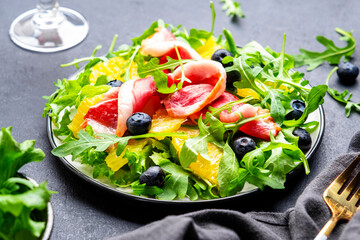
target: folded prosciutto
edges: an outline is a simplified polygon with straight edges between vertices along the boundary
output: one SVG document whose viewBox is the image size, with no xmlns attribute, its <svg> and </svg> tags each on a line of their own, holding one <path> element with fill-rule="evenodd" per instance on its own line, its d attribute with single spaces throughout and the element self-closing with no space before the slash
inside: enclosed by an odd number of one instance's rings
<svg viewBox="0 0 360 240">
<path fill-rule="evenodd" d="M 122 137 L 126 130 L 126 120 L 135 112 L 143 111 L 150 114 L 156 110 L 160 105 L 160 97 L 155 95 L 156 89 L 153 77 L 149 77 L 141 79 L 126 81 L 121 87 L 116 88 L 112 88 L 102 101 L 91 107 L 84 118 L 85 120 L 81 127 L 86 127 L 86 125 L 90 125 L 96 133 L 104 133 L 115 134 Z"/>
<path fill-rule="evenodd" d="M 269 141 L 270 139 L 270 133 L 275 137 L 281 129 L 274 121 L 272 117 L 267 117 L 251 121 L 241 126 L 239 130 L 250 136 L 260 138 Z M 240 103 L 232 107 L 231 111 L 229 113 L 226 109 L 220 113 L 219 118 L 221 122 L 228 123 L 235 122 L 239 120 L 241 115 L 244 118 L 248 118 L 264 114 L 270 112 L 266 109 L 262 109 L 261 107 L 256 107 L 249 104 Z M 225 91 L 222 95 L 209 105 L 200 111 L 190 116 L 193 121 L 201 116 L 204 118 L 209 106 L 214 108 L 218 108 L 230 102 L 240 100 L 236 96 L 230 93 Z"/>
<path fill-rule="evenodd" d="M 153 35 L 146 39 L 142 41 L 141 46 L 141 53 L 144 55 L 150 55 L 154 57 L 160 57 L 160 62 L 163 63 L 167 61 L 165 56 L 169 56 L 174 59 L 178 59 L 177 52 L 176 54 L 175 45 L 179 52 L 181 59 L 190 59 L 199 60 L 203 58 L 192 48 L 186 43 L 181 41 L 176 40 L 175 36 L 169 31 L 165 28 L 159 27 Z"/>
<path fill-rule="evenodd" d="M 162 101 L 169 115 L 175 117 L 180 117 L 189 116 L 199 111 L 219 97 L 225 90 L 226 86 L 226 71 L 220 63 L 210 60 L 202 60 L 194 62 L 190 62 L 184 65 L 184 69 L 178 68 L 174 71 L 173 76 L 175 82 L 180 82 L 183 72 L 184 72 L 185 77 L 191 81 L 191 83 L 184 81 L 183 88 L 169 95 Z"/>
</svg>

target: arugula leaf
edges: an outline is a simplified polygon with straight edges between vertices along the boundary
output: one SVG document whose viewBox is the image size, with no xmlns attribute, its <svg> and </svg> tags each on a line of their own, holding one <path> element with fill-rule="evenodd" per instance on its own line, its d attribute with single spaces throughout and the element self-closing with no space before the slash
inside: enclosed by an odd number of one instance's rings
<svg viewBox="0 0 360 240">
<path fill-rule="evenodd" d="M 137 182 L 135 184 L 134 182 L 131 186 L 134 194 L 138 195 L 153 196 L 161 194 L 163 191 L 162 189 L 156 186 L 146 186 L 146 184 L 141 184 Z"/>
<path fill-rule="evenodd" d="M 66 67 L 74 65 L 78 70 L 79 68 L 78 64 L 82 62 L 88 61 L 89 62 L 87 66 L 85 67 L 88 69 L 97 63 L 101 61 L 105 61 L 103 60 L 105 59 L 96 57 L 95 56 L 98 50 L 99 50 L 103 47 L 101 45 L 97 45 L 99 46 L 96 46 L 92 53 L 90 57 L 86 57 L 78 59 L 75 58 L 72 62 L 60 65 L 62 66 L 60 67 Z"/>
<path fill-rule="evenodd" d="M 288 101 L 292 100 L 288 97 L 283 96 L 285 95 L 280 94 L 278 90 L 272 89 L 270 89 L 265 97 L 262 102 L 265 103 L 265 102 L 270 101 L 271 103 L 270 108 L 270 112 L 271 116 L 275 121 L 277 124 L 281 125 L 285 117 L 285 109 L 281 102 L 283 100 Z"/>
<path fill-rule="evenodd" d="M 93 137 L 83 130 L 80 130 L 78 134 L 79 140 L 77 140 L 65 143 L 55 148 L 51 151 L 54 156 L 60 157 L 64 157 L 72 154 L 72 158 L 74 159 L 87 149 L 94 147 L 96 151 L 100 152 L 104 151 L 112 144 L 118 144 L 117 153 L 118 157 L 122 153 L 125 148 L 129 139 L 137 139 L 151 137 L 164 137 L 166 136 L 183 137 L 188 135 L 184 133 L 150 133 L 141 135 L 122 137 L 118 137 L 114 135 L 102 133 L 103 134 L 96 134 L 103 139 L 100 139 Z"/>
<path fill-rule="evenodd" d="M 153 75 L 155 71 L 162 70 L 171 70 L 171 72 L 173 72 L 175 68 L 179 66 L 181 61 L 182 63 L 186 63 L 190 62 L 195 60 L 177 60 L 170 58 L 172 57 L 167 56 L 167 62 L 162 64 L 159 64 L 159 58 L 152 58 L 147 62 L 144 64 L 139 63 L 143 61 L 143 57 L 141 55 L 141 59 L 137 59 L 138 67 L 138 73 L 139 77 L 143 78 L 149 75 Z"/>
<path fill-rule="evenodd" d="M 286 178 L 286 174 L 303 162 L 306 174 L 309 174 L 309 167 L 305 156 L 301 150 L 293 143 L 297 141 L 297 138 L 291 140 L 292 142 L 286 140 L 284 135 L 281 131 L 276 137 L 276 140 L 271 134 L 271 141 L 269 142 L 261 143 L 258 148 L 246 154 L 241 161 L 241 166 L 244 167 L 247 172 L 243 171 L 246 181 L 262 189 L 266 186 L 276 189 L 283 189 Z"/>
<path fill-rule="evenodd" d="M 70 116 L 71 112 L 70 111 L 66 109 L 61 119 L 61 120 L 58 125 L 59 125 L 59 128 L 55 128 L 53 131 L 55 136 L 57 137 L 62 136 L 68 136 L 72 134 L 72 133 L 68 127 L 67 127 L 71 122 Z"/>
<path fill-rule="evenodd" d="M 165 27 L 166 26 L 163 20 L 159 19 L 159 20 L 152 23 L 150 27 L 146 30 L 144 32 L 141 36 L 137 37 L 136 37 L 132 39 L 133 43 L 134 46 L 139 45 L 141 45 L 142 40 L 143 40 L 155 33 L 157 28 L 161 27 Z"/>
<path fill-rule="evenodd" d="M 257 60 L 248 55 L 244 54 L 235 59 L 234 57 L 233 66 L 225 68 L 227 72 L 234 71 L 234 70 L 240 72 L 241 76 L 241 81 L 234 82 L 235 87 L 240 89 L 245 88 L 249 88 L 255 91 L 258 95 L 262 97 L 266 96 L 266 91 L 262 90 L 258 85 L 259 81 L 257 81 L 256 77 L 263 69 L 259 66 L 248 65 L 248 61 L 255 60 Z"/>
<path fill-rule="evenodd" d="M 327 49 L 322 52 L 314 52 L 303 49 L 300 49 L 301 55 L 293 55 L 295 62 L 295 66 L 298 67 L 305 65 L 308 65 L 307 71 L 311 71 L 320 65 L 325 61 L 327 61 L 331 64 L 339 64 L 341 58 L 345 55 L 345 60 L 348 61 L 354 52 L 356 45 L 355 39 L 352 35 L 352 31 L 348 32 L 344 30 L 339 28 L 335 28 L 335 31 L 342 36 L 340 40 L 348 42 L 346 46 L 342 48 L 336 46 L 333 41 L 323 36 L 317 36 L 317 41 L 323 45 Z"/>
<path fill-rule="evenodd" d="M 171 161 L 163 157 L 162 154 L 154 152 L 150 157 L 154 163 L 160 166 L 164 171 L 171 175 L 166 180 L 163 189 L 163 193 L 157 196 L 159 199 L 168 200 L 172 200 L 177 196 L 181 199 L 185 197 L 188 189 L 189 179 L 190 173 L 186 171 L 180 166 L 171 162 Z"/>
<path fill-rule="evenodd" d="M 268 146 L 263 149 L 264 152 L 271 150 L 273 150 L 274 154 L 274 150 L 279 151 L 280 148 L 283 151 L 285 149 L 295 152 L 299 155 L 299 158 L 303 164 L 305 169 L 305 173 L 308 174 L 310 173 L 310 169 L 306 158 L 304 154 L 299 147 L 286 141 L 283 137 L 282 133 L 280 133 L 276 138 L 280 140 L 275 140 L 275 139 L 272 135 L 270 136 L 271 140 L 271 142 Z M 276 171 L 281 174 L 286 174 L 291 170 L 295 168 L 296 164 L 294 166 L 294 159 L 292 158 L 286 158 L 283 154 L 279 152 L 275 152 L 276 156 L 277 155 L 281 154 L 281 158 L 277 157 L 273 158 L 269 158 L 266 162 L 264 166 L 265 167 L 272 165 L 277 168 L 282 168 L 281 171 L 277 170 Z M 283 162 L 276 162 L 274 165 L 273 162 L 274 160 L 277 161 L 281 160 Z M 274 169 L 272 168 L 272 169 L 274 173 Z M 287 165 L 287 169 L 285 168 Z M 285 182 L 285 177 L 284 180 Z"/>
<path fill-rule="evenodd" d="M 184 144 L 181 150 L 179 158 L 180 162 L 183 167 L 188 167 L 191 163 L 196 161 L 198 154 L 199 154 L 205 159 L 209 160 L 210 158 L 208 154 L 207 149 L 208 143 L 212 143 L 220 147 L 223 147 L 225 143 L 224 142 L 223 137 L 226 131 L 223 123 L 208 112 L 207 111 L 205 121 L 211 125 L 207 126 L 202 120 L 201 116 L 198 121 L 198 125 L 200 132 L 198 136 L 191 138 L 187 139 Z"/>
<path fill-rule="evenodd" d="M 219 1 L 224 3 L 224 4 L 222 8 L 223 11 L 226 11 L 227 16 L 232 17 L 239 17 L 244 18 L 245 16 L 241 7 L 240 3 L 237 2 L 232 0 L 221 0 Z"/>
<path fill-rule="evenodd" d="M 138 69 L 138 75 L 143 78 L 151 74 L 154 78 L 155 86 L 157 87 L 157 91 L 164 94 L 169 94 L 174 92 L 182 88 L 183 80 L 177 84 L 173 84 L 168 88 L 168 79 L 167 75 L 163 72 L 161 70 L 169 69 L 173 72 L 176 67 L 184 63 L 188 63 L 194 60 L 181 60 L 179 57 L 179 60 L 175 60 L 167 56 L 167 62 L 163 64 L 159 64 L 159 58 L 151 58 L 146 64 L 142 64 L 143 60 L 142 56 L 137 57 Z M 184 76 L 184 74 L 181 75 Z"/>
<path fill-rule="evenodd" d="M 233 55 L 235 57 L 239 56 L 239 53 L 237 49 L 239 49 L 236 46 L 235 42 L 232 35 L 230 31 L 224 28 L 223 31 L 223 33 L 226 39 L 226 44 L 228 49 Z"/>
<path fill-rule="evenodd" d="M 209 38 L 213 36 L 213 34 L 215 23 L 216 14 L 213 3 L 214 2 L 210 1 L 210 6 L 212 13 L 212 24 L 210 32 L 206 30 L 192 28 L 191 30 L 190 28 L 190 33 L 187 32 L 185 28 L 182 30 L 180 30 L 181 26 L 175 27 L 171 25 L 170 24 L 171 30 L 172 32 L 177 39 L 180 40 L 187 42 L 193 49 L 196 49 L 204 45 Z"/>
<path fill-rule="evenodd" d="M 219 168 L 218 172 L 217 179 L 219 185 L 220 195 L 222 197 L 228 196 L 233 193 L 232 189 L 229 189 L 229 186 L 231 182 L 232 182 L 239 177 L 239 164 L 234 152 L 231 148 L 228 143 L 226 143 L 223 148 L 223 155 L 221 159 L 219 164 Z"/>
<path fill-rule="evenodd" d="M 287 120 L 283 122 L 284 125 L 288 127 L 292 127 L 297 126 L 304 122 L 307 116 L 311 113 L 315 111 L 324 101 L 324 97 L 327 91 L 328 87 L 327 85 L 319 85 L 312 88 L 306 100 L 305 101 L 306 106 L 303 113 L 299 119 L 297 120 Z"/>
<path fill-rule="evenodd" d="M 130 77 L 131 65 L 133 64 L 134 60 L 140 49 L 140 46 L 136 46 L 134 49 L 134 51 L 129 59 L 127 63 L 127 68 L 125 70 L 125 74 L 123 78 L 125 82 L 126 81 L 131 80 Z"/>
<path fill-rule="evenodd" d="M 331 97 L 335 99 L 335 100 L 344 104 L 345 104 L 345 113 L 346 117 L 349 117 L 353 109 L 358 112 L 360 113 L 360 101 L 359 103 L 355 103 L 351 101 L 352 95 L 352 93 L 349 93 L 348 90 L 345 90 L 341 93 L 336 90 L 332 88 L 328 87 L 327 91 Z M 326 81 L 326 85 L 329 86 L 329 80 L 334 72 L 339 68 L 337 67 L 335 67 L 329 74 Z"/>
<path fill-rule="evenodd" d="M 64 79 L 55 84 L 58 88 L 55 93 L 48 97 L 43 97 L 48 100 L 44 107 L 43 118 L 47 115 L 53 118 L 54 123 L 59 121 L 59 113 L 67 107 L 76 106 L 86 97 L 91 97 L 107 92 L 111 87 L 107 85 L 103 85 L 99 86 L 90 85 L 89 77 L 91 73 L 91 70 L 86 70 L 80 74 L 77 79 L 73 80 Z"/>
</svg>

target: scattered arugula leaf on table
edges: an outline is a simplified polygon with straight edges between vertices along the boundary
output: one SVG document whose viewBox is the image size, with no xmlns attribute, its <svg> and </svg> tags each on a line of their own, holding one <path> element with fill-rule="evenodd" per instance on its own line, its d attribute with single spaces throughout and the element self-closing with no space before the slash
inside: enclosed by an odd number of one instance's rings
<svg viewBox="0 0 360 240">
<path fill-rule="evenodd" d="M 327 61 L 331 64 L 339 64 L 341 58 L 345 55 L 345 61 L 349 61 L 350 58 L 354 52 L 356 45 L 355 39 L 352 35 L 352 31 L 348 32 L 344 30 L 339 28 L 335 28 L 336 32 L 341 35 L 340 40 L 347 42 L 346 46 L 342 48 L 335 45 L 333 41 L 323 36 L 316 36 L 317 41 L 323 45 L 327 49 L 322 52 L 317 52 L 309 51 L 304 49 L 300 49 L 301 55 L 293 55 L 295 62 L 295 66 L 298 67 L 308 65 L 307 71 L 311 71 L 316 68 L 324 62 Z"/>
<path fill-rule="evenodd" d="M 347 89 L 345 90 L 341 93 L 336 90 L 332 88 L 328 87 L 328 89 L 327 91 L 331 97 L 335 99 L 335 100 L 344 104 L 345 104 L 345 113 L 346 117 L 349 117 L 353 109 L 358 112 L 360 113 L 360 101 L 359 103 L 355 103 L 351 101 L 352 95 Z M 329 81 L 332 75 L 338 68 L 339 67 L 335 67 L 329 74 L 326 81 L 326 85 L 329 86 Z"/>
<path fill-rule="evenodd" d="M 239 2 L 231 0 L 221 0 L 219 1 L 223 3 L 222 11 L 226 11 L 227 16 L 232 17 L 239 17 L 244 18 L 245 16 L 241 7 L 241 5 Z"/>
</svg>

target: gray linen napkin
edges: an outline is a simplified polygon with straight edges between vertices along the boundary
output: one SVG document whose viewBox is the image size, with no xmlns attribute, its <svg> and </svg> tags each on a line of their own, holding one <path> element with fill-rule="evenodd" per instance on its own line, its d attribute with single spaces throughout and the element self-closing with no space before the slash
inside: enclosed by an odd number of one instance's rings
<svg viewBox="0 0 360 240">
<path fill-rule="evenodd" d="M 341 156 L 336 159 L 309 184 L 297 201 L 295 207 L 290 209 L 283 213 L 253 212 L 244 213 L 228 210 L 216 210 L 212 209 L 199 211 L 177 216 L 169 216 L 163 219 L 144 226 L 134 231 L 118 236 L 114 237 L 108 240 L 136 240 L 140 239 L 157 240 L 180 240 L 184 239 L 205 240 L 215 240 L 264 239 L 268 240 L 293 239 L 302 240 L 309 239 L 313 239 L 324 225 L 331 218 L 331 213 L 322 198 L 322 193 L 338 174 L 344 170 L 348 165 L 360 152 L 360 130 L 352 139 L 349 148 L 349 153 Z M 328 239 L 342 239 L 347 240 L 360 239 L 360 211 L 347 223 L 339 223 L 334 230 Z"/>
</svg>

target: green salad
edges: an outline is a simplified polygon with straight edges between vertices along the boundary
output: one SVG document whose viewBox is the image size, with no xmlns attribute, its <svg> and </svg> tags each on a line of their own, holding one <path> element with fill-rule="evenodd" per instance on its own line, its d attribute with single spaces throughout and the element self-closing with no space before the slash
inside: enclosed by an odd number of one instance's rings
<svg viewBox="0 0 360 240">
<path fill-rule="evenodd" d="M 266 186 L 276 189 L 283 189 L 287 174 L 296 168 L 303 166 L 307 175 L 310 171 L 305 154 L 311 147 L 310 133 L 318 128 L 319 122 L 307 117 L 319 108 L 327 91 L 327 85 L 310 87 L 303 74 L 295 71 L 293 58 L 285 52 L 285 34 L 281 53 L 252 41 L 242 47 L 238 47 L 230 31 L 226 30 L 219 36 L 214 36 L 213 31 L 194 29 L 187 30 L 181 26 L 172 26 L 160 20 L 155 22 L 141 35 L 132 39 L 132 45 L 121 45 L 116 49 L 116 35 L 105 57 L 96 57 L 99 45 L 89 57 L 81 58 L 63 66 L 78 66 L 83 62 L 87 63 L 73 79 L 57 80 L 57 89 L 47 100 L 43 116 L 51 116 L 53 132 L 59 146 L 51 151 L 55 156 L 62 157 L 72 156 L 72 160 L 83 166 L 90 166 L 92 177 L 96 179 L 105 179 L 109 185 L 135 195 L 163 200 L 203 200 L 221 198 L 235 195 L 250 186 L 261 189 Z"/>
<path fill-rule="evenodd" d="M 37 161 L 41 161 L 45 155 L 41 149 L 34 148 L 35 141 L 30 140 L 19 143 L 14 140 L 11 134 L 12 127 L 2 128 L 0 134 L 0 239 L 40 239 L 41 236 L 46 226 L 46 217 L 40 213 L 47 209 L 47 205 L 53 192 L 48 190 L 46 182 L 42 182 L 37 186 L 31 181 L 19 175 L 18 170 L 24 165 L 30 162 Z"/>
</svg>

